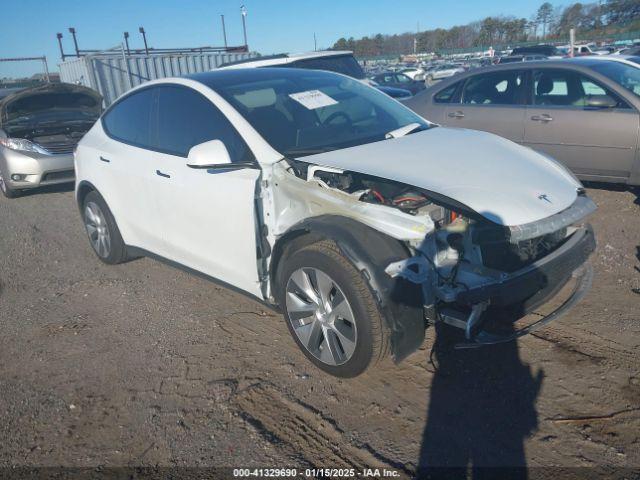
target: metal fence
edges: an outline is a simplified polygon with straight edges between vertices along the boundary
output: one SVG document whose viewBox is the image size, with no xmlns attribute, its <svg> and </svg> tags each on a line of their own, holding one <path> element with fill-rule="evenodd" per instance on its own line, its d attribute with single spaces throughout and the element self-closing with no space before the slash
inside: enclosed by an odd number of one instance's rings
<svg viewBox="0 0 640 480">
<path fill-rule="evenodd" d="M 65 61 L 59 64 L 61 81 L 68 83 L 80 84 L 92 88 L 102 94 L 107 107 L 121 95 L 133 87 L 150 80 L 174 76 L 180 76 L 213 70 L 223 63 L 245 59 L 256 55 L 249 53 L 201 53 L 134 55 L 115 55 L 112 53 L 91 55 Z"/>
</svg>

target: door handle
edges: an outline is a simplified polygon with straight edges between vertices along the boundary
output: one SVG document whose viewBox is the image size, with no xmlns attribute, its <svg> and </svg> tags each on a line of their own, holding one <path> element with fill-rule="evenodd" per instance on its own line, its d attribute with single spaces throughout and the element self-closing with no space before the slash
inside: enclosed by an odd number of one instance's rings
<svg viewBox="0 0 640 480">
<path fill-rule="evenodd" d="M 535 115 L 531 117 L 531 120 L 535 121 L 548 122 L 553 121 L 553 117 L 547 114 L 543 114 L 541 115 Z"/>
<path fill-rule="evenodd" d="M 453 118 L 464 118 L 465 114 L 461 111 L 455 111 L 457 112 L 452 112 L 448 114 L 448 117 Z"/>
<path fill-rule="evenodd" d="M 107 163 L 110 163 L 110 160 L 101 156 L 99 157 L 100 161 Z"/>
<path fill-rule="evenodd" d="M 164 173 L 159 170 L 156 170 L 156 174 L 159 176 L 166 178 L 170 178 L 172 177 L 168 174 Z"/>
</svg>

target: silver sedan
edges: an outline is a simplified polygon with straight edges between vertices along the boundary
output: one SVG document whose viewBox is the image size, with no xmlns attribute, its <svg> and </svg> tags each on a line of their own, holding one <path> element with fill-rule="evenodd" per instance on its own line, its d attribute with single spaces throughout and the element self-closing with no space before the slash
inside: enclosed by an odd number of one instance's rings
<svg viewBox="0 0 640 480">
<path fill-rule="evenodd" d="M 566 165 L 581 179 L 588 180 L 640 185 L 640 155 L 639 150 L 640 110 L 640 68 L 629 62 L 599 57 L 580 58 L 500 65 L 472 71 L 444 80 L 405 102 L 407 106 L 431 121 L 445 125 L 487 131 L 501 136 L 544 153 Z"/>
</svg>

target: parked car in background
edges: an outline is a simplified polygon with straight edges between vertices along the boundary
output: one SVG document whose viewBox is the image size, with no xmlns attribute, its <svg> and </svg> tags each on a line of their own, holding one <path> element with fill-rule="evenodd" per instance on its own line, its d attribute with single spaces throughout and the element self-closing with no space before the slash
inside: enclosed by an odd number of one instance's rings
<svg viewBox="0 0 640 480">
<path fill-rule="evenodd" d="M 402 88 L 398 88 L 380 85 L 376 83 L 372 83 L 372 86 L 391 97 L 396 99 L 400 101 L 404 101 L 412 97 L 413 93 L 410 90 Z"/>
<path fill-rule="evenodd" d="M 399 72 L 407 76 L 413 80 L 420 81 L 424 81 L 425 79 L 425 73 L 423 69 L 418 67 L 411 67 L 407 68 L 404 68 Z"/>
<path fill-rule="evenodd" d="M 47 185 L 74 182 L 73 150 L 80 139 L 93 125 L 99 117 L 102 110 L 102 97 L 96 92 L 86 87 L 62 83 L 51 83 L 35 87 L 22 89 L 0 90 L 0 189 L 5 197 L 12 198 L 20 195 L 22 191 Z"/>
<path fill-rule="evenodd" d="M 567 54 L 561 49 L 557 47 L 552 45 L 541 44 L 539 45 L 533 45 L 522 47 L 517 47 L 513 49 L 510 55 L 514 56 L 523 55 L 543 55 L 546 57 L 553 57 L 560 58 Z"/>
<path fill-rule="evenodd" d="M 406 105 L 429 120 L 446 125 L 488 131 L 540 151 L 565 164 L 581 179 L 640 185 L 640 154 L 638 150 L 640 117 L 640 69 L 625 61 L 617 61 L 604 57 L 594 56 L 570 59 L 500 65 L 468 73 L 443 82 L 408 101 Z"/>
<path fill-rule="evenodd" d="M 457 74 L 465 72 L 465 70 L 462 66 L 454 64 L 441 64 L 443 65 L 438 65 L 426 72 L 426 82 L 429 84 L 433 83 L 435 80 L 439 80 L 453 76 Z"/>
<path fill-rule="evenodd" d="M 364 71 L 353 55 L 352 51 L 320 51 L 298 54 L 279 54 L 270 56 L 260 57 L 222 64 L 219 68 L 224 69 L 251 68 L 273 67 L 278 68 L 282 67 L 324 70 L 346 75 L 371 85 L 390 96 L 399 100 L 406 100 L 415 93 L 409 89 L 404 89 L 398 86 L 372 84 L 366 76 Z"/>
<path fill-rule="evenodd" d="M 144 83 L 115 102 L 78 144 L 76 197 L 90 243 L 99 259 L 112 265 L 141 254 L 159 257 L 218 280 L 281 309 L 292 337 L 311 362 L 332 375 L 352 378 L 391 354 L 397 362 L 422 346 L 427 322 L 441 321 L 464 330 L 468 346 L 511 341 L 561 315 L 587 292 L 592 275 L 587 260 L 595 245 L 593 231 L 583 220 L 596 207 L 567 170 L 536 152 L 487 133 L 437 127 L 385 95 L 359 81 L 327 71 L 284 68 L 215 70 L 185 78 L 170 78 Z M 568 282 L 574 283 L 557 310 L 514 333 L 514 321 L 552 298 Z"/>
<path fill-rule="evenodd" d="M 545 56 L 540 54 L 531 54 L 527 55 L 512 55 L 499 58 L 499 64 L 513 63 L 531 61 L 539 61 L 549 59 Z"/>
<path fill-rule="evenodd" d="M 398 88 L 410 91 L 414 95 L 426 88 L 424 81 L 414 80 L 402 73 L 392 72 L 386 72 L 375 76 L 371 79 L 375 82 L 375 84 L 386 87 Z"/>
</svg>

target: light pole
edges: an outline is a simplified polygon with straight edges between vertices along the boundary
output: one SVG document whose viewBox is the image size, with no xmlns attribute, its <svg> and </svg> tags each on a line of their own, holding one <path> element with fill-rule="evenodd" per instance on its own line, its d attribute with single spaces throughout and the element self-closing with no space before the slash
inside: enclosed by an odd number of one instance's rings
<svg viewBox="0 0 640 480">
<path fill-rule="evenodd" d="M 126 47 L 127 55 L 130 55 L 130 51 L 128 39 L 129 37 L 129 32 L 124 31 L 124 38 Z"/>
<path fill-rule="evenodd" d="M 76 57 L 80 57 L 79 50 L 76 35 L 76 31 L 74 27 L 69 27 L 68 30 L 72 35 L 76 53 Z"/>
<path fill-rule="evenodd" d="M 144 43 L 146 55 L 148 56 L 149 54 L 149 52 L 147 43 L 146 34 L 144 27 L 140 26 L 142 27 L 139 27 L 139 31 L 142 35 Z"/>
<path fill-rule="evenodd" d="M 248 44 L 247 40 L 246 23 L 247 9 L 243 4 L 240 8 L 241 13 L 242 17 L 242 21 L 244 38 L 244 45 L 247 52 L 248 50 Z"/>
<path fill-rule="evenodd" d="M 221 17 L 222 27 L 224 42 L 225 49 L 227 49 L 227 42 L 226 29 L 224 15 L 220 15 Z"/>
</svg>

